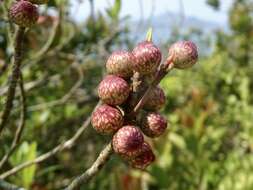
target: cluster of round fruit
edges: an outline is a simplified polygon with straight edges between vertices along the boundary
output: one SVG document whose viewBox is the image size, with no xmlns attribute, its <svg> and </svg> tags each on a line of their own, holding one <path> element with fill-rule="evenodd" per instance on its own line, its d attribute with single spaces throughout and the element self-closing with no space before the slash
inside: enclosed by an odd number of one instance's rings
<svg viewBox="0 0 253 190">
<path fill-rule="evenodd" d="M 166 98 L 163 90 L 158 86 L 154 87 L 150 93 L 141 110 L 133 116 L 128 111 L 134 108 L 149 86 L 150 82 L 154 79 L 161 67 L 162 54 L 158 47 L 154 45 L 151 41 L 145 41 L 140 43 L 134 48 L 132 52 L 126 51 L 114 51 L 109 57 L 106 63 L 106 69 L 108 74 L 100 83 L 98 87 L 98 95 L 103 104 L 97 107 L 92 114 L 92 126 L 98 133 L 105 134 L 109 134 L 113 135 L 112 140 L 112 145 L 114 152 L 130 163 L 135 168 L 144 169 L 155 160 L 155 156 L 149 144 L 144 139 L 143 133 L 148 137 L 153 138 L 161 136 L 165 131 L 167 127 L 167 119 L 157 112 L 164 106 Z M 174 43 L 169 50 L 169 56 L 171 60 L 166 64 L 173 64 L 173 68 L 183 69 L 188 68 L 195 64 L 198 57 L 197 48 L 194 43 L 187 41 Z M 138 89 L 134 89 L 134 76 L 137 72 L 140 80 Z M 137 102 L 135 99 L 137 95 Z"/>
<path fill-rule="evenodd" d="M 30 27 L 35 24 L 38 19 L 39 15 L 37 5 L 44 4 L 48 2 L 48 0 L 16 0 L 12 5 L 9 10 L 9 17 L 11 21 L 18 25 L 22 27 Z"/>
</svg>

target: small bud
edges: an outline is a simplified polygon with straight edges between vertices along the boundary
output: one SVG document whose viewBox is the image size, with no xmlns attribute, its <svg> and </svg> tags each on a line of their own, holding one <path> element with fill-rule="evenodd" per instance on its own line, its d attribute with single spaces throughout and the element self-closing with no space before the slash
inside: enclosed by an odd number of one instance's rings
<svg viewBox="0 0 253 190">
<path fill-rule="evenodd" d="M 101 100 L 105 103 L 111 105 L 120 105 L 126 101 L 128 97 L 130 92 L 130 88 L 127 82 L 123 79 L 117 76 L 113 75 L 107 75 L 100 83 L 98 89 L 98 95 Z"/>
<path fill-rule="evenodd" d="M 121 128 L 117 131 L 113 137 L 112 142 L 113 148 L 115 152 L 116 153 L 128 159 L 131 158 L 137 154 L 144 141 L 144 138 L 142 133 L 140 129 L 134 126 L 132 126 L 128 125 Z"/>
<path fill-rule="evenodd" d="M 174 65 L 175 68 L 181 69 L 185 69 L 191 67 L 197 62 L 198 58 L 198 54 L 197 47 L 193 42 L 189 41 L 181 41 L 173 44 L 169 49 L 169 57 L 172 56 L 172 61 Z"/>
<path fill-rule="evenodd" d="M 124 121 L 122 113 L 117 108 L 104 104 L 106 105 L 102 105 L 95 109 L 93 113 L 92 112 L 92 117 L 91 122 L 94 129 L 98 132 L 104 134 L 110 134 L 114 133 L 121 127 L 122 127 Z"/>
<path fill-rule="evenodd" d="M 9 11 L 9 16 L 11 21 L 12 21 L 16 24 L 22 27 L 30 27 L 35 24 L 39 16 L 38 12 L 37 7 L 30 2 L 22 0 L 14 3 L 13 3 Z"/>
</svg>

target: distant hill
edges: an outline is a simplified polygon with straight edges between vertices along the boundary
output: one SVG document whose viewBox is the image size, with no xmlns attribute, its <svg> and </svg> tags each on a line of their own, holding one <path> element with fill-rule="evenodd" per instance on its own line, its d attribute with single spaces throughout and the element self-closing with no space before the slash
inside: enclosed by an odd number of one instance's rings
<svg viewBox="0 0 253 190">
<path fill-rule="evenodd" d="M 225 23 L 215 22 L 202 20 L 198 18 L 192 17 L 187 17 L 183 18 L 178 15 L 174 13 L 168 13 L 164 14 L 160 14 L 162 15 L 155 16 L 150 20 L 144 20 L 141 24 L 138 20 L 133 21 L 132 26 L 133 26 L 131 30 L 136 35 L 135 31 L 138 31 L 138 38 L 143 38 L 147 30 L 150 26 L 152 26 L 154 30 L 154 36 L 156 36 L 156 40 L 158 41 L 162 41 L 167 40 L 173 28 L 178 27 L 179 27 L 181 32 L 186 31 L 191 28 L 198 28 L 202 30 L 205 33 L 212 35 L 213 31 L 218 30 L 223 30 L 228 31 L 228 25 Z"/>
</svg>

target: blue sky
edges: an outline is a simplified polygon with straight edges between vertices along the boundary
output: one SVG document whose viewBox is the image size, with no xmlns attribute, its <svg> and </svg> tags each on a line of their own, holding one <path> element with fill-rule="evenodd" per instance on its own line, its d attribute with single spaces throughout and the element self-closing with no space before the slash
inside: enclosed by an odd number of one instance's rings
<svg viewBox="0 0 253 190">
<path fill-rule="evenodd" d="M 134 19 L 139 19 L 141 15 L 145 18 L 149 17 L 153 6 L 153 15 L 157 15 L 168 12 L 178 13 L 182 12 L 182 9 L 180 5 L 180 0 L 141 0 L 143 8 L 143 15 L 141 13 L 140 4 L 139 0 L 122 0 L 123 5 L 122 7 L 121 16 L 129 15 Z M 205 0 L 181 0 L 183 3 L 183 10 L 185 16 L 192 16 L 203 20 L 216 22 L 222 24 L 227 21 L 227 17 L 226 13 L 232 3 L 232 0 L 222 0 L 222 5 L 220 11 L 216 11 L 206 5 Z M 88 0 L 83 0 L 83 3 L 77 7 L 77 0 L 72 0 L 72 9 L 71 13 L 75 19 L 79 21 L 83 21 L 89 14 L 89 4 Z M 95 9 L 103 11 L 105 8 L 110 6 L 110 4 L 113 4 L 114 0 L 95 0 Z"/>
</svg>

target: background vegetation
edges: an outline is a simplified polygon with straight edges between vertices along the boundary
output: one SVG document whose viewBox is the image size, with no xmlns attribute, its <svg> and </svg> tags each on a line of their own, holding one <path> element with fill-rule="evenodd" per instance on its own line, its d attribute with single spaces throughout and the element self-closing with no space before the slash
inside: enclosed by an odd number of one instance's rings
<svg viewBox="0 0 253 190">
<path fill-rule="evenodd" d="M 168 132 L 160 138 L 151 142 L 155 149 L 157 160 L 147 171 L 140 171 L 131 169 L 117 157 L 113 156 L 103 170 L 86 186 L 81 189 L 94 190 L 101 190 L 105 189 L 116 190 L 247 190 L 253 190 L 253 53 L 253 2 L 249 0 L 234 0 L 229 13 L 229 32 L 215 31 L 215 44 L 210 54 L 201 54 L 203 49 L 199 49 L 201 56 L 197 65 L 186 71 L 173 70 L 170 75 L 162 81 L 162 85 L 166 92 L 168 101 L 163 112 L 171 123 Z M 116 0 L 113 6 L 107 9 L 106 14 L 91 11 L 90 17 L 84 22 L 80 24 L 73 21 L 69 15 L 69 1 L 50 0 L 48 6 L 41 9 L 41 16 L 36 27 L 29 30 L 26 35 L 24 52 L 25 58 L 22 67 L 27 104 L 26 125 L 21 139 L 21 143 L 1 170 L 1 173 L 47 152 L 57 145 L 72 137 L 92 111 L 98 99 L 96 95 L 96 88 L 104 73 L 104 66 L 107 56 L 115 49 L 130 49 L 139 41 L 133 41 L 126 18 L 120 18 L 121 0 Z M 104 145 L 108 142 L 108 137 L 99 135 L 89 126 L 72 148 L 62 151 L 39 164 L 28 167 L 7 178 L 7 181 L 29 189 L 43 190 L 52 189 L 60 189 L 67 185 L 73 177 L 79 174 L 91 165 Z M 6 7 L 10 6 L 11 0 L 1 2 L 0 21 L 0 111 L 3 110 L 9 73 L 11 69 L 10 64 L 13 53 L 13 38 L 15 26 L 7 21 Z M 20 121 L 20 100 L 18 91 L 11 117 L 7 126 L 0 140 L 0 159 L 9 150 L 13 139 L 13 135 Z M 177 35 L 163 34 L 168 36 L 168 41 L 159 45 L 165 53 L 168 45 L 177 40 L 184 39 L 202 39 L 201 34 L 191 33 L 187 35 L 181 35 L 179 27 Z M 217 10 L 221 2 L 215 0 L 209 0 L 206 2 Z M 57 13 L 52 16 L 51 12 Z"/>
</svg>

